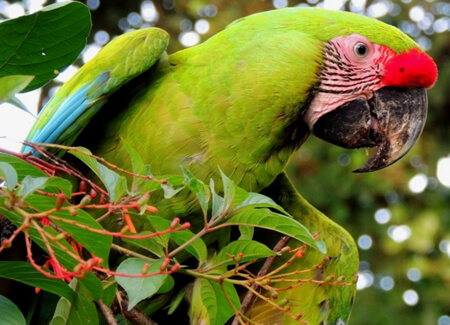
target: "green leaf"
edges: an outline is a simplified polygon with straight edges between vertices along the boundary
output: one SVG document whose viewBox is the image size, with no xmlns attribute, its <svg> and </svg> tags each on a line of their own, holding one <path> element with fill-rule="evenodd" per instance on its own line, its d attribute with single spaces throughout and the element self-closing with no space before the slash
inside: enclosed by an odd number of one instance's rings
<svg viewBox="0 0 450 325">
<path fill-rule="evenodd" d="M 55 211 L 52 215 L 66 220 L 67 222 L 56 220 L 51 218 L 52 222 L 75 239 L 76 241 L 94 255 L 103 259 L 103 266 L 107 267 L 108 258 L 112 241 L 112 237 L 85 229 L 87 227 L 99 230 L 104 230 L 102 226 L 88 213 L 81 209 L 77 209 L 77 215 L 73 216 L 69 211 L 65 210 Z M 46 211 L 54 208 L 57 198 L 39 195 L 31 195 L 25 200 L 29 205 L 38 211 Z"/>
<path fill-rule="evenodd" d="M 155 237 L 148 238 L 142 239 L 126 238 L 122 238 L 122 242 L 129 243 L 136 246 L 144 249 L 152 253 L 158 257 L 159 258 L 164 256 L 164 247 L 166 246 L 158 235 Z M 147 231 L 143 231 L 138 234 L 143 236 L 154 232 Z"/>
<path fill-rule="evenodd" d="M 14 190 L 18 182 L 18 179 L 17 174 L 13 167 L 9 164 L 5 162 L 0 162 L 0 178 L 2 178 L 5 182 L 6 186 L 10 191 Z"/>
<path fill-rule="evenodd" d="M 185 250 L 191 254 L 198 259 L 200 264 L 202 264 L 206 261 L 207 257 L 207 249 L 206 245 L 202 239 L 198 238 L 190 244 L 186 246 Z M 177 245 L 182 245 L 193 237 L 194 237 L 194 233 L 186 229 L 187 230 L 178 231 L 167 234 Z M 161 231 L 169 229 L 171 221 L 157 216 L 152 216 L 148 218 L 148 219 L 156 231 Z M 162 237 L 167 235 L 163 235 Z"/>
<path fill-rule="evenodd" d="M 39 189 L 43 188 L 45 185 L 48 179 L 48 177 L 34 177 L 28 176 L 23 179 L 21 186 L 17 192 L 17 195 L 20 197 L 25 198 L 32 193 Z"/>
<path fill-rule="evenodd" d="M 102 300 L 105 305 L 110 306 L 111 306 L 116 296 L 117 288 L 117 283 L 112 277 L 102 282 L 104 288 L 102 294 Z"/>
<path fill-rule="evenodd" d="M 58 75 L 61 71 L 75 60 L 84 47 L 91 28 L 90 13 L 88 7 L 78 2 L 68 2 L 50 6 L 36 13 L 5 21 L 0 24 L 0 37 L 2 41 L 0 55 L 0 77 L 15 75 L 36 76 L 23 91 L 29 91 L 40 87 Z"/>
<path fill-rule="evenodd" d="M 195 177 L 185 166 L 182 166 L 183 172 L 185 176 L 185 183 L 191 192 L 195 194 L 202 210 L 205 215 L 208 210 L 208 203 L 210 199 L 210 194 L 207 185 L 200 180 Z"/>
<path fill-rule="evenodd" d="M 184 286 L 184 287 L 180 289 L 176 295 L 172 300 L 170 303 L 170 306 L 168 311 L 167 314 L 170 315 L 176 310 L 186 296 L 189 286 Z"/>
<path fill-rule="evenodd" d="M 54 252 L 56 257 L 65 268 L 72 270 L 78 263 L 78 261 L 68 254 L 69 251 L 76 254 L 72 247 L 65 241 L 58 241 L 59 245 L 52 241 L 48 242 Z M 80 278 L 79 281 L 88 288 L 94 299 L 97 300 L 101 298 L 102 286 L 101 282 L 94 274 L 90 272 L 84 278 Z M 23 223 L 24 217 L 17 213 L 4 208 L 0 204 L 0 213 L 7 217 L 10 221 L 18 227 Z M 46 251 L 48 251 L 46 244 L 37 230 L 36 230 L 32 224 L 28 230 L 29 235 L 33 241 Z M 58 235 L 57 231 L 51 227 L 43 227 L 44 231 L 49 235 L 54 237 Z M 64 246 L 62 248 L 58 245 Z"/>
<path fill-rule="evenodd" d="M 217 215 L 219 215 L 228 211 L 232 204 L 235 197 L 236 192 L 237 188 L 233 181 L 229 178 L 220 170 L 221 178 L 222 176 L 223 190 L 224 195 L 223 198 L 223 202 L 219 210 Z"/>
<path fill-rule="evenodd" d="M 10 261 L 0 261 L 0 277 L 6 278 L 18 281 L 33 287 L 36 287 L 66 298 L 70 301 L 74 301 L 74 293 L 64 281 L 57 279 L 52 279 L 45 276 L 39 272 L 30 264 L 26 262 Z"/>
<path fill-rule="evenodd" d="M 54 188 L 60 190 L 64 193 L 67 198 L 71 198 L 72 188 L 72 184 L 68 180 L 57 177 L 36 177 L 26 176 L 23 180 L 21 186 L 18 191 L 17 194 L 19 197 L 24 198 L 38 190 L 49 188 Z"/>
<path fill-rule="evenodd" d="M 204 279 L 200 279 L 200 293 L 202 302 L 208 312 L 207 315 L 210 321 L 209 325 L 222 325 L 226 323 L 230 317 L 234 315 L 233 309 L 230 305 L 225 295 L 226 294 L 237 309 L 240 310 L 240 301 L 234 286 L 228 283 L 222 283 L 220 286 L 217 282 Z"/>
<path fill-rule="evenodd" d="M 309 230 L 296 220 L 284 215 L 272 211 L 266 208 L 260 208 L 262 209 L 257 209 L 247 210 L 249 209 L 240 210 L 230 218 L 225 221 L 225 224 L 244 226 L 250 226 L 268 229 L 282 233 L 309 245 L 317 249 L 321 252 L 325 254 L 323 245 L 319 247 L 313 237 Z"/>
<path fill-rule="evenodd" d="M 282 207 L 276 203 L 270 198 L 262 194 L 258 193 L 250 192 L 246 198 L 237 206 L 233 210 L 236 211 L 243 208 L 249 208 L 247 207 L 254 208 L 256 207 L 261 208 L 270 208 L 275 209 L 283 213 L 284 214 L 289 215 L 289 213 Z"/>
<path fill-rule="evenodd" d="M 166 179 L 168 183 L 159 185 L 161 189 L 163 189 L 165 199 L 169 199 L 173 197 L 185 188 L 185 177 L 184 177 L 180 175 L 164 175 L 166 176 L 162 176 L 162 178 Z"/>
<path fill-rule="evenodd" d="M 27 176 L 38 177 L 42 177 L 46 176 L 44 172 L 40 170 L 36 167 L 15 156 L 3 153 L 0 153 L 0 162 L 5 162 L 11 165 L 14 169 L 17 174 L 18 182 L 22 182 L 23 178 Z"/>
<path fill-rule="evenodd" d="M 164 274 L 144 277 L 133 277 L 115 276 L 116 280 L 119 284 L 127 293 L 129 300 L 128 310 L 132 309 L 134 306 L 142 300 L 152 296 L 156 294 L 165 281 L 168 275 Z M 128 258 L 119 265 L 116 272 L 132 275 L 141 275 L 145 264 L 150 264 L 146 260 L 135 258 Z M 155 273 L 159 271 L 163 260 L 161 259 L 156 262 L 151 264 L 148 270 L 147 274 Z"/>
<path fill-rule="evenodd" d="M 126 191 L 126 181 L 125 177 L 119 175 L 119 174 L 108 168 L 87 154 L 92 154 L 88 149 L 81 147 L 77 147 L 77 149 L 82 151 L 82 152 L 71 150 L 68 151 L 87 165 L 100 179 L 105 186 L 110 196 L 110 202 L 116 202 Z"/>
<path fill-rule="evenodd" d="M 214 264 L 234 265 L 236 263 L 227 255 L 238 257 L 238 254 L 242 253 L 243 255 L 239 262 L 241 263 L 257 259 L 263 258 L 277 254 L 274 252 L 264 244 L 255 241 L 249 240 L 237 240 L 239 241 L 234 241 L 229 244 L 220 251 L 214 260 Z"/>
<path fill-rule="evenodd" d="M 173 277 L 169 275 L 168 275 L 163 283 L 157 292 L 159 294 L 163 294 L 169 292 L 174 286 L 175 285 L 175 281 Z"/>
<path fill-rule="evenodd" d="M 121 142 L 125 145 L 124 146 L 128 153 L 131 160 L 132 166 L 132 171 L 136 174 L 141 174 L 145 175 L 147 171 L 143 160 L 139 153 L 130 145 L 128 143 L 125 139 L 121 138 Z M 133 177 L 132 186 L 132 191 L 139 191 L 144 183 L 149 182 L 146 179 L 138 177 Z"/>
<path fill-rule="evenodd" d="M 210 190 L 212 198 L 212 209 L 211 214 L 212 218 L 214 218 L 220 215 L 224 200 L 221 196 L 216 193 L 215 188 L 215 184 L 213 180 L 214 179 L 210 179 Z"/>
<path fill-rule="evenodd" d="M 20 310 L 12 301 L 1 295 L 0 296 L 0 309 L 1 321 L 3 325 L 25 325 L 26 321 L 23 315 Z"/>
<path fill-rule="evenodd" d="M 73 304 L 65 298 L 61 298 L 56 307 L 53 319 L 50 323 L 50 325 L 60 325 L 64 324 L 68 325 L 89 324 L 95 325 L 99 323 L 98 317 L 95 305 L 87 290 L 75 279 L 71 282 L 70 287 L 77 293 Z"/>
<path fill-rule="evenodd" d="M 8 76 L 0 78 L 0 104 L 8 101 L 13 98 L 15 94 L 21 91 L 33 80 L 34 76 L 18 75 L 14 75 L 12 76 Z"/>
<path fill-rule="evenodd" d="M 161 311 L 166 308 L 170 301 L 172 294 L 170 293 L 166 293 L 164 294 L 159 294 L 151 299 L 151 300 L 144 301 L 139 304 L 138 304 L 137 308 L 143 312 L 143 313 L 151 318 L 154 314 Z"/>
<path fill-rule="evenodd" d="M 240 236 L 239 240 L 252 240 L 254 233 L 254 227 L 243 226 L 239 226 L 239 230 L 241 235 Z"/>
</svg>

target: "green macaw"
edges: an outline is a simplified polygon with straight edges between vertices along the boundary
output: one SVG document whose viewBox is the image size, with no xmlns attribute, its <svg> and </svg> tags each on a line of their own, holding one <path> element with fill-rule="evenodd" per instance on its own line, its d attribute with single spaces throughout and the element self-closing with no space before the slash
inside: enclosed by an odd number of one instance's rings
<svg viewBox="0 0 450 325">
<path fill-rule="evenodd" d="M 326 268 L 316 271 L 315 280 L 328 279 L 331 275 L 352 281 L 358 270 L 358 252 L 353 239 L 345 230 L 316 210 L 297 193 L 285 174 L 285 168 L 293 154 L 312 133 L 325 140 L 346 148 L 377 147 L 377 151 L 358 172 L 374 171 L 390 165 L 407 153 L 422 132 L 427 110 L 426 88 L 431 87 L 438 76 L 435 62 L 413 40 L 396 28 L 376 20 L 350 13 L 312 8 L 288 8 L 252 15 L 235 21 L 223 31 L 199 45 L 168 55 L 165 51 L 170 38 L 165 31 L 155 28 L 144 29 L 127 33 L 113 40 L 67 82 L 41 112 L 28 137 L 28 141 L 86 146 L 96 154 L 124 168 L 131 168 L 125 144 L 137 150 L 155 175 L 180 174 L 180 165 L 184 165 L 197 177 L 207 182 L 211 178 L 220 183 L 219 166 L 237 185 L 248 191 L 262 192 L 270 196 L 313 233 L 319 233 L 327 247 L 327 256 L 311 248 L 305 257 L 290 265 L 290 270 L 301 270 L 323 262 L 325 257 L 329 257 Z M 303 320 L 311 324 L 347 324 L 356 286 L 305 285 L 279 294 L 290 297 L 291 314 L 303 313 Z M 259 299 L 247 314 L 254 322 L 264 324 L 288 324 L 297 322 Z M 170 216 L 193 214 L 195 207 L 192 197 L 180 196 L 177 202 L 169 206 L 159 205 L 160 213 Z M 195 310 L 195 305 L 190 314 L 192 324 L 208 324 L 207 311 Z"/>
</svg>

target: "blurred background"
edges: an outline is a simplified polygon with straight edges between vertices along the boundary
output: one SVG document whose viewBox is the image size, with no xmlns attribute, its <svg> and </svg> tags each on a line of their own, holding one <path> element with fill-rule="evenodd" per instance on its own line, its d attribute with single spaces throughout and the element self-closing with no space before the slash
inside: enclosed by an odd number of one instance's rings
<svg viewBox="0 0 450 325">
<path fill-rule="evenodd" d="M 429 92 L 429 117 L 422 136 L 412 151 L 402 160 L 388 169 L 370 174 L 352 174 L 351 171 L 361 166 L 367 158 L 366 150 L 351 151 L 338 148 L 311 137 L 293 159 L 288 170 L 300 193 L 315 206 L 347 229 L 353 235 L 360 249 L 360 277 L 357 285 L 359 290 L 350 323 L 367 325 L 410 324 L 450 325 L 450 98 L 448 94 L 450 82 L 450 3 L 446 1 L 384 0 L 373 1 L 367 0 L 255 0 L 235 1 L 213 0 L 128 0 L 85 0 L 92 12 L 93 28 L 88 44 L 77 62 L 41 90 L 19 95 L 21 99 L 32 112 L 36 112 L 60 86 L 67 79 L 113 37 L 130 30 L 154 26 L 167 30 L 172 36 L 169 53 L 197 44 L 209 38 L 235 19 L 257 12 L 293 6 L 315 6 L 335 10 L 346 10 L 376 18 L 398 27 L 413 38 L 436 60 L 440 75 L 437 83 Z M 21 146 L 17 141 L 25 137 L 35 118 L 29 114 L 4 104 L 0 106 L 0 147 L 16 150 Z M 36 11 L 55 1 L 35 0 L 0 1 L 0 21 Z"/>
</svg>

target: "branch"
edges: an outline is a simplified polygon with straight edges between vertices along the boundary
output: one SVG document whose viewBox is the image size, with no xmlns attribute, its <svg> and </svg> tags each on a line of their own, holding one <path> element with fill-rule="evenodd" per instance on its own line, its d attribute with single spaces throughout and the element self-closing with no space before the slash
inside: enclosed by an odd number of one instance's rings
<svg viewBox="0 0 450 325">
<path fill-rule="evenodd" d="M 240 315 L 245 315 L 248 310 L 253 303 L 255 296 L 254 292 L 251 290 L 249 290 L 243 300 L 241 306 Z M 261 268 L 256 278 L 264 277 L 268 273 L 278 255 L 274 255 L 267 258 L 264 264 Z M 283 236 L 275 246 L 273 250 L 275 252 L 280 252 L 282 248 L 286 246 L 290 239 L 290 236 Z M 236 316 L 233 321 L 232 325 L 240 325 L 241 323 L 239 317 Z M 251 289 L 256 290 L 258 287 L 258 283 L 256 282 L 252 284 Z"/>
</svg>

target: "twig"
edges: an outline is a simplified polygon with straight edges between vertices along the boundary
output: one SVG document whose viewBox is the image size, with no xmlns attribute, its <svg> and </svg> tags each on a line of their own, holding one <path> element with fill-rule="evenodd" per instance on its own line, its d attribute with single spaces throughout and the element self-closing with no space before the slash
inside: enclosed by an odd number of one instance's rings
<svg viewBox="0 0 450 325">
<path fill-rule="evenodd" d="M 109 325 L 118 325 L 118 324 L 114 315 L 114 314 L 110 308 L 105 304 L 104 304 L 102 300 L 100 300 L 97 302 L 99 306 Z"/>
<path fill-rule="evenodd" d="M 243 300 L 241 306 L 240 315 L 245 315 L 245 314 L 253 303 L 255 295 L 251 290 L 249 290 Z M 257 276 L 257 278 L 265 276 L 271 268 L 277 257 L 277 255 L 274 255 L 267 258 L 264 264 L 261 268 Z M 283 236 L 275 246 L 273 250 L 276 252 L 279 252 L 289 242 L 290 238 L 289 236 Z M 240 325 L 240 319 L 236 316 L 233 321 L 232 325 Z M 255 291 L 258 287 L 258 283 L 254 282 L 251 287 Z"/>
</svg>

